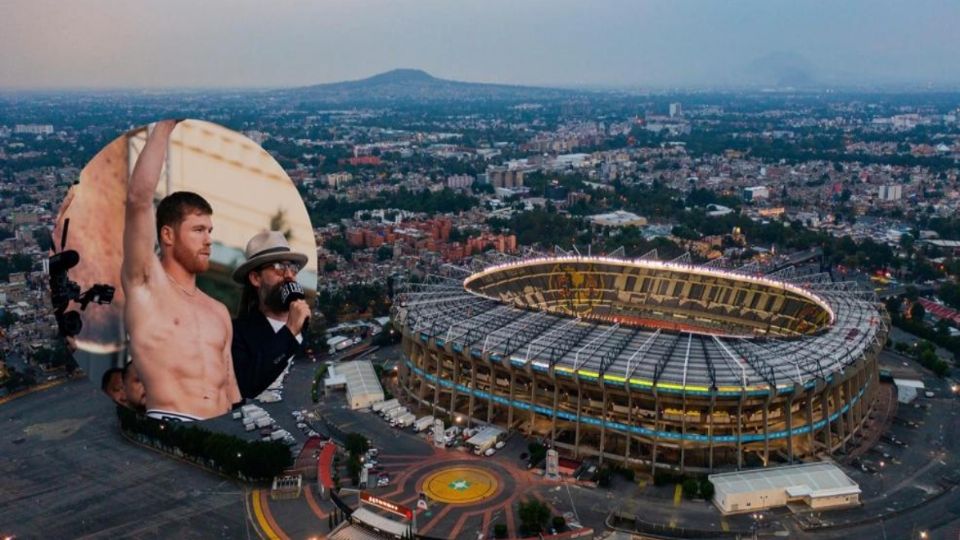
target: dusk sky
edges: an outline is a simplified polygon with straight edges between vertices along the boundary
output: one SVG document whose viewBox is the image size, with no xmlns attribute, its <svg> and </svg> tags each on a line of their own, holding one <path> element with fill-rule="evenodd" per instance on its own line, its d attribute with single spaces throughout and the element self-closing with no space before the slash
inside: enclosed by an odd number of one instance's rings
<svg viewBox="0 0 960 540">
<path fill-rule="evenodd" d="M 5 0 L 0 5 L 0 88 L 50 88 L 287 87 L 362 78 L 395 68 L 419 68 L 444 79 L 535 85 L 648 87 L 720 86 L 800 82 L 823 85 L 900 84 L 960 87 L 960 6 L 957 0 L 888 1 L 884 0 L 741 1 L 543 0 L 380 0 L 270 1 L 226 0 L 142 2 L 99 0 Z"/>
</svg>

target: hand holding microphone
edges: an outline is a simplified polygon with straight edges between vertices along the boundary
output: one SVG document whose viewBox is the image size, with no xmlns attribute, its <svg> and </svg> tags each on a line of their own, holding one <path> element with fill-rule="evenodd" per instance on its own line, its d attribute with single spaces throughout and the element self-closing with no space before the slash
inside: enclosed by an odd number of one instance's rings
<svg viewBox="0 0 960 540">
<path fill-rule="evenodd" d="M 294 335 L 300 334 L 307 329 L 310 312 L 310 308 L 305 299 L 304 291 L 301 285 L 295 281 L 291 281 L 281 284 L 279 290 L 281 302 L 288 313 L 287 321 L 286 325 Z"/>
</svg>

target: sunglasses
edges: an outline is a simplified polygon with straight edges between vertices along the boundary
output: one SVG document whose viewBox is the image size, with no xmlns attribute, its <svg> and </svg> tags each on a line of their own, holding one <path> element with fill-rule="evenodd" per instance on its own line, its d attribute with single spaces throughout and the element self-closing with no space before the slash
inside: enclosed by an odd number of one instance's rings
<svg viewBox="0 0 960 540">
<path fill-rule="evenodd" d="M 282 274 L 288 271 L 292 272 L 293 274 L 297 274 L 301 269 L 301 265 L 298 263 L 290 261 L 276 261 L 274 262 L 266 264 L 257 269 L 261 271 L 270 267 L 278 273 Z"/>
</svg>

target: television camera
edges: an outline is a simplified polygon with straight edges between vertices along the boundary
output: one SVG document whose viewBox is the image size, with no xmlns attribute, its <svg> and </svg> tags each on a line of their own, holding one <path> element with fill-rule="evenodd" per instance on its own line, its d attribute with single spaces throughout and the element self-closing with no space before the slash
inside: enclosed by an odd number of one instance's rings
<svg viewBox="0 0 960 540">
<path fill-rule="evenodd" d="M 64 337 L 76 336 L 82 330 L 82 321 L 79 311 L 68 309 L 71 301 L 78 303 L 82 312 L 90 303 L 103 304 L 111 304 L 116 288 L 107 284 L 95 284 L 83 293 L 79 284 L 69 278 L 68 271 L 79 263 L 80 259 L 79 253 L 75 250 L 64 250 L 68 232 L 69 218 L 64 221 L 64 226 L 60 244 L 60 250 L 49 257 L 49 277 L 52 303 L 60 335 Z"/>
</svg>

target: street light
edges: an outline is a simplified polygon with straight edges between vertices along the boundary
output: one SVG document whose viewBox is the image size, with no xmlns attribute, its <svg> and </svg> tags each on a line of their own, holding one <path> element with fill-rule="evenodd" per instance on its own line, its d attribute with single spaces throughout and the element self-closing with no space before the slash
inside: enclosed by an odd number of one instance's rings
<svg viewBox="0 0 960 540">
<path fill-rule="evenodd" d="M 919 539 L 925 540 L 928 538 L 928 534 L 927 531 L 921 531 L 919 537 L 921 538 Z"/>
</svg>

